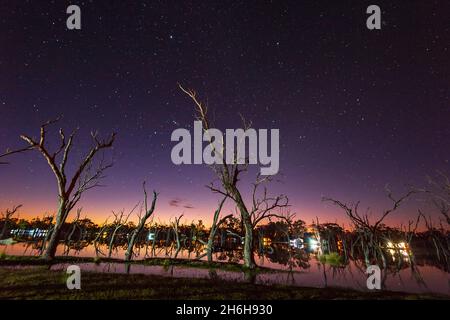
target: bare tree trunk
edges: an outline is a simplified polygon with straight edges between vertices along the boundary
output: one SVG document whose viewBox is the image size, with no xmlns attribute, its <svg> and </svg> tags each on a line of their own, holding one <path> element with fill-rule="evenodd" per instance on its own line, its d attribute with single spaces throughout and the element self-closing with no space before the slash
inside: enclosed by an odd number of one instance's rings
<svg viewBox="0 0 450 320">
<path fill-rule="evenodd" d="M 219 221 L 218 220 L 220 213 L 224 203 L 227 198 L 228 197 L 224 197 L 222 201 L 219 204 L 219 208 L 215 211 L 211 228 L 208 238 L 206 252 L 207 250 L 207 256 L 208 262 L 212 262 L 213 260 L 212 255 L 213 251 L 215 234 L 216 234 L 217 230 L 222 223 L 229 217 L 231 217 L 231 215 L 229 215 L 223 218 Z"/>
<path fill-rule="evenodd" d="M 241 219 L 245 230 L 244 245 L 243 256 L 244 254 L 244 266 L 250 269 L 255 269 L 256 265 L 253 254 L 253 232 L 254 226 L 251 220 L 251 217 L 238 190 L 235 188 L 233 188 L 233 196 L 239 209 L 241 215 Z"/>
<path fill-rule="evenodd" d="M 243 220 L 245 232 L 244 245 L 244 265 L 248 268 L 252 269 L 256 267 L 256 264 L 254 259 L 253 250 L 253 226 L 249 218 L 248 219 L 244 217 Z"/>
<path fill-rule="evenodd" d="M 52 260 L 55 256 L 58 244 L 59 236 L 61 231 L 61 227 L 56 225 L 55 225 L 52 232 L 49 240 L 46 245 L 45 250 L 42 256 L 42 259 L 47 260 Z"/>
<path fill-rule="evenodd" d="M 106 229 L 108 220 L 107 218 L 100 228 L 98 233 L 94 239 L 93 242 L 94 247 L 96 255 L 96 257 L 98 260 L 100 252 L 103 256 L 103 254 L 100 249 L 98 245 L 98 242 L 100 238 L 103 234 L 105 229 Z"/>
<path fill-rule="evenodd" d="M 226 162 L 228 162 L 222 150 L 213 146 L 212 139 L 210 136 L 209 141 L 214 151 L 223 160 L 222 164 L 213 168 L 221 182 L 221 188 L 215 188 L 212 184 L 210 187 L 211 191 L 232 198 L 239 210 L 241 215 L 241 220 L 244 226 L 245 231 L 244 248 L 244 263 L 246 267 L 252 269 L 256 267 L 253 255 L 253 230 L 260 221 L 265 218 L 278 216 L 275 214 L 269 213 L 274 209 L 288 206 L 288 200 L 286 196 L 267 197 L 266 189 L 263 194 L 264 199 L 257 199 L 256 194 L 256 190 L 261 182 L 269 180 L 267 178 L 259 179 L 259 175 L 257 181 L 254 185 L 253 192 L 252 207 L 250 211 L 247 208 L 237 185 L 240 173 L 247 170 L 248 163 L 241 163 L 237 153 L 234 154 L 234 158 L 232 164 Z M 209 120 L 207 115 L 208 109 L 202 102 L 198 100 L 195 91 L 186 89 L 179 85 L 179 87 L 187 96 L 193 100 L 197 114 L 197 119 L 202 122 L 202 127 L 205 133 L 210 129 Z M 249 129 L 249 126 L 243 118 L 244 128 Z"/>
<path fill-rule="evenodd" d="M 119 226 L 115 228 L 111 236 L 111 238 L 109 244 L 108 254 L 108 258 L 111 258 L 112 254 L 112 252 L 116 235 L 117 231 L 123 226 L 121 225 L 119 225 Z"/>
<path fill-rule="evenodd" d="M 176 259 L 181 249 L 181 244 L 178 230 L 180 221 L 183 216 L 182 214 L 181 216 L 177 218 L 175 216 L 175 220 L 172 225 L 173 225 L 173 230 L 175 235 L 176 245 L 176 251 L 174 255 L 175 260 Z"/>
<path fill-rule="evenodd" d="M 55 256 L 59 242 L 59 238 L 62 230 L 62 226 L 68 215 L 69 211 L 66 207 L 66 203 L 63 198 L 60 202 L 60 207 L 56 216 L 56 220 L 55 224 L 52 229 L 51 233 L 50 238 L 45 246 L 45 251 L 43 252 L 42 259 L 47 260 L 52 260 Z"/>
<path fill-rule="evenodd" d="M 20 136 L 29 146 L 22 150 L 29 150 L 33 149 L 39 152 L 46 161 L 55 176 L 57 184 L 59 201 L 59 209 L 56 218 L 56 222 L 48 244 L 42 256 L 43 259 L 50 260 L 54 258 L 56 251 L 62 227 L 70 211 L 78 202 L 81 198 L 83 193 L 86 191 L 99 186 L 99 181 L 104 177 L 103 172 L 111 167 L 113 163 L 105 164 L 102 159 L 97 169 L 92 170 L 92 165 L 95 158 L 99 151 L 112 147 L 115 139 L 115 134 L 114 132 L 108 140 L 99 140 L 97 133 L 93 131 L 91 134 L 94 144 L 77 167 L 73 176 L 69 179 L 66 174 L 65 168 L 71 151 L 73 141 L 76 131 L 71 134 L 67 141 L 63 129 L 59 129 L 60 142 L 59 147 L 53 152 L 48 149 L 46 138 L 47 136 L 47 127 L 60 119 L 49 121 L 40 126 L 40 139 L 36 140 L 32 137 L 25 135 Z"/>
<path fill-rule="evenodd" d="M 131 261 L 132 260 L 133 252 L 133 248 L 135 244 L 136 239 L 140 233 L 141 233 L 145 226 L 146 222 L 150 216 L 151 216 L 154 211 L 158 194 L 154 191 L 153 192 L 153 198 L 152 203 L 150 209 L 147 207 L 147 193 L 145 187 L 145 181 L 143 185 L 143 186 L 145 198 L 144 199 L 145 212 L 144 216 L 140 219 L 138 226 L 136 227 L 132 233 L 125 256 L 125 260 L 127 261 Z"/>
</svg>

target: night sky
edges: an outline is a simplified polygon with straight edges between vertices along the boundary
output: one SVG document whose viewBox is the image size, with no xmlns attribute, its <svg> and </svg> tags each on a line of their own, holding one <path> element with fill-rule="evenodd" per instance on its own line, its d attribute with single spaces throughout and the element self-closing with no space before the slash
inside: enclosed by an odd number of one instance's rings
<svg viewBox="0 0 450 320">
<path fill-rule="evenodd" d="M 219 129 L 241 127 L 239 112 L 257 128 L 280 128 L 280 174 L 270 188 L 271 193 L 284 193 L 289 196 L 296 216 L 310 223 L 316 215 L 323 221 L 347 222 L 339 210 L 321 202 L 322 195 L 350 202 L 358 200 L 375 211 L 388 206 L 383 187 L 388 184 L 399 195 L 411 185 L 424 186 L 426 175 L 449 167 L 450 115 L 450 3 L 445 1 L 93 1 L 31 1 L 2 0 L 0 4 L 0 150 L 24 146 L 18 136 L 23 133 L 38 136 L 40 124 L 62 114 L 60 124 L 68 132 L 79 126 L 72 160 L 78 160 L 90 145 L 89 131 L 98 129 L 101 134 L 118 133 L 113 155 L 116 162 L 104 182 L 106 187 L 88 192 L 80 203 L 86 215 L 96 221 L 104 220 L 112 210 L 131 209 L 142 197 L 141 182 L 146 179 L 148 187 L 161 192 L 155 215 L 162 220 L 184 213 L 187 220 L 200 219 L 208 222 L 220 198 L 205 187 L 215 176 L 205 165 L 174 166 L 170 159 L 172 131 L 177 128 L 191 128 L 194 120 L 193 104 L 178 88 L 177 82 L 196 90 L 207 103 Z M 0 209 L 22 203 L 21 216 L 36 216 L 56 209 L 56 184 L 48 165 L 36 151 L 10 157 L 11 165 L 0 167 Z M 382 10 L 382 30 L 369 31 L 366 26 L 368 4 L 378 4 Z M 81 6 L 82 30 L 68 31 L 66 25 L 68 3 Z M 420 200 L 413 200 L 389 221 L 397 224 L 415 215 Z M 247 174 L 241 183 L 245 195 L 256 173 L 257 166 Z M 57 133 L 54 129 L 48 136 L 57 139 Z"/>
</svg>

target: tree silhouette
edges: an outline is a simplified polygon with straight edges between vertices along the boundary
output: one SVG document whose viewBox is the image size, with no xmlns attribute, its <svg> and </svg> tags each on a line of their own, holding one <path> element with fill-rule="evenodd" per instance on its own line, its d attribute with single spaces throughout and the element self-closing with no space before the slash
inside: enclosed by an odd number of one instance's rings
<svg viewBox="0 0 450 320">
<path fill-rule="evenodd" d="M 60 143 L 58 149 L 52 153 L 47 146 L 47 128 L 60 119 L 45 122 L 40 128 L 40 136 L 39 141 L 27 135 L 20 135 L 21 139 L 28 143 L 30 148 L 40 153 L 46 161 L 51 169 L 56 179 L 58 190 L 58 207 L 55 224 L 46 249 L 41 258 L 48 260 L 52 260 L 55 255 L 62 226 L 66 220 L 69 213 L 79 201 L 83 193 L 93 188 L 100 186 L 99 182 L 104 176 L 104 172 L 113 165 L 110 163 L 105 163 L 103 157 L 97 168 L 93 168 L 93 162 L 99 152 L 112 147 L 115 140 L 116 133 L 112 133 L 109 138 L 102 140 L 99 139 L 97 132 L 91 132 L 93 145 L 78 166 L 73 176 L 69 179 L 66 174 L 66 167 L 73 145 L 74 138 L 76 134 L 76 130 L 72 132 L 67 140 L 63 129 L 59 129 Z"/>
</svg>

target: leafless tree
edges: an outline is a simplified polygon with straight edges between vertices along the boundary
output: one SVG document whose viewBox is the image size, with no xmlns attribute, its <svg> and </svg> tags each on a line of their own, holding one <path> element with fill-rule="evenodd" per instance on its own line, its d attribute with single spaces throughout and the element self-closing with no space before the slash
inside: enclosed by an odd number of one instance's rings
<svg viewBox="0 0 450 320">
<path fill-rule="evenodd" d="M 271 216 L 275 216 L 274 211 L 279 208 L 288 206 L 288 198 L 284 196 L 272 197 L 268 197 L 266 192 L 263 194 L 263 198 L 258 200 L 254 198 L 252 206 L 250 209 L 245 202 L 238 184 L 241 173 L 248 170 L 248 160 L 243 165 L 235 153 L 233 164 L 227 164 L 226 158 L 222 150 L 218 150 L 212 148 L 222 159 L 222 164 L 211 167 L 219 179 L 221 186 L 217 187 L 213 183 L 209 187 L 212 192 L 218 193 L 233 200 L 239 211 L 244 228 L 245 233 L 244 240 L 244 264 L 247 268 L 254 269 L 256 265 L 253 254 L 254 234 L 254 226 L 263 219 Z M 179 87 L 194 103 L 197 116 L 197 120 L 201 121 L 204 132 L 210 129 L 210 123 L 207 107 L 198 99 L 195 91 L 183 88 L 180 84 Z M 254 197 L 258 187 L 263 181 L 257 178 L 254 188 Z M 242 119 L 245 130 L 250 128 L 251 124 Z M 213 146 L 212 137 L 208 142 Z"/>
<path fill-rule="evenodd" d="M 220 202 L 214 214 L 212 223 L 209 234 L 208 239 L 206 243 L 202 240 L 200 238 L 199 241 L 205 245 L 206 245 L 206 253 L 198 257 L 198 259 L 199 259 L 203 258 L 206 254 L 208 261 L 208 262 L 212 262 L 213 258 L 212 257 L 214 245 L 214 240 L 216 233 L 218 229 L 226 220 L 232 216 L 232 214 L 225 216 L 220 219 L 219 218 L 222 208 L 228 196 L 224 196 L 222 200 Z"/>
<path fill-rule="evenodd" d="M 147 221 L 154 212 L 157 199 L 158 195 L 155 190 L 153 193 L 153 199 L 150 208 L 148 206 L 148 198 L 146 189 L 144 181 L 143 185 L 144 199 L 144 208 L 145 212 L 144 215 L 139 214 L 139 222 L 137 226 L 133 231 L 130 238 L 125 256 L 125 260 L 128 261 L 132 260 L 133 254 L 133 249 L 135 242 L 137 238 L 144 228 Z"/>
<path fill-rule="evenodd" d="M 399 198 L 394 198 L 391 191 L 387 188 L 386 189 L 388 198 L 392 201 L 393 204 L 391 208 L 383 211 L 379 219 L 374 222 L 369 221 L 369 213 L 360 214 L 359 209 L 359 200 L 356 204 L 348 205 L 338 200 L 335 200 L 331 198 L 323 198 L 323 201 L 330 202 L 344 210 L 345 213 L 352 223 L 357 235 L 357 239 L 354 244 L 359 244 L 367 266 L 371 264 L 371 260 L 378 262 L 380 258 L 385 268 L 387 264 L 385 256 L 383 252 L 383 243 L 386 239 L 384 238 L 380 228 L 385 218 L 398 209 L 402 203 L 412 195 L 415 191 L 410 191 Z"/>
<path fill-rule="evenodd" d="M 111 258 L 113 249 L 114 249 L 114 245 L 118 231 L 126 224 L 129 218 L 139 204 L 138 202 L 128 214 L 125 214 L 125 209 L 122 209 L 122 210 L 118 212 L 112 211 L 113 217 L 114 215 L 114 220 L 112 224 L 113 229 L 109 240 L 109 245 L 108 258 Z"/>
<path fill-rule="evenodd" d="M 0 234 L 0 239 L 4 239 L 3 238 L 5 235 L 6 234 L 8 225 L 11 219 L 22 206 L 23 205 L 18 205 L 16 206 L 15 206 L 11 209 L 5 209 L 7 210 L 3 213 L 2 214 L 3 225 L 2 230 Z"/>
<path fill-rule="evenodd" d="M 56 151 L 52 152 L 48 149 L 47 140 L 47 128 L 59 120 L 53 120 L 43 124 L 40 129 L 40 137 L 38 141 L 32 137 L 25 135 L 21 135 L 22 139 L 29 144 L 29 148 L 38 151 L 46 161 L 51 169 L 56 179 L 58 190 L 58 208 L 54 228 L 48 245 L 42 257 L 47 260 L 53 259 L 55 255 L 62 226 L 71 210 L 79 201 L 83 193 L 90 189 L 100 186 L 99 182 L 104 176 L 104 172 L 113 165 L 110 163 L 106 163 L 102 158 L 97 168 L 93 168 L 93 162 L 99 152 L 112 147 L 115 140 L 115 132 L 107 139 L 99 139 L 97 132 L 91 132 L 93 145 L 89 151 L 77 167 L 73 176 L 69 179 L 66 174 L 66 167 L 73 144 L 76 131 L 73 131 L 67 139 L 63 129 L 59 129 L 60 144 Z"/>
<path fill-rule="evenodd" d="M 282 210 L 289 207 L 289 201 L 288 197 L 282 194 L 274 197 L 269 195 L 265 183 L 272 181 L 272 177 L 258 175 L 255 183 L 253 183 L 252 200 L 252 205 L 250 215 L 253 227 L 254 229 L 263 219 L 280 219 L 287 222 L 292 221 L 295 215 L 288 211 Z M 260 193 L 261 186 L 263 188 Z"/>
<path fill-rule="evenodd" d="M 108 223 L 109 217 L 108 217 L 99 228 L 99 231 L 93 241 L 93 245 L 95 250 L 97 260 L 99 258 L 99 254 L 103 254 L 98 244 L 98 243 L 100 239 L 103 235 L 108 226 Z"/>
<path fill-rule="evenodd" d="M 176 244 L 176 250 L 174 256 L 175 260 L 176 259 L 181 249 L 181 243 L 180 239 L 179 228 L 180 224 L 179 224 L 181 219 L 184 215 L 183 214 L 178 217 L 175 217 L 173 222 L 171 223 L 173 231 L 174 231 Z"/>
<path fill-rule="evenodd" d="M 71 230 L 68 234 L 65 240 L 66 246 L 65 254 L 68 255 L 70 251 L 70 247 L 72 243 L 72 238 L 74 233 L 75 233 L 78 223 L 79 219 L 80 221 L 80 216 L 82 209 L 83 208 L 78 208 L 75 216 L 73 221 L 72 222 L 72 226 Z"/>
</svg>

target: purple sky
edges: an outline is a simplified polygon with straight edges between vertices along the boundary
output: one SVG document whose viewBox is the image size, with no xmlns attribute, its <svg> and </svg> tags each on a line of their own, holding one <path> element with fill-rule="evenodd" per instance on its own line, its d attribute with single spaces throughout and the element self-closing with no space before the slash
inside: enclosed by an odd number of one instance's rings
<svg viewBox="0 0 450 320">
<path fill-rule="evenodd" d="M 383 188 L 388 183 L 396 194 L 404 193 L 409 185 L 425 185 L 425 175 L 448 169 L 450 157 L 449 47 L 448 1 L 377 2 L 382 9 L 382 31 L 369 31 L 365 26 L 367 1 L 329 1 L 314 3 L 253 1 L 213 2 L 198 1 L 174 2 L 141 1 L 134 3 L 122 2 L 76 1 L 82 11 L 82 31 L 68 31 L 65 24 L 67 3 L 63 1 L 36 2 L 5 0 L 0 6 L 0 148 L 21 146 L 20 133 L 38 136 L 39 124 L 62 114 L 61 124 L 68 132 L 79 125 L 74 159 L 89 147 L 89 131 L 94 129 L 105 135 L 115 130 L 118 134 L 114 150 L 115 165 L 104 182 L 107 187 L 89 192 L 80 203 L 86 215 L 97 221 L 105 219 L 112 210 L 130 209 L 142 198 L 141 183 L 146 179 L 148 187 L 161 192 L 155 215 L 163 220 L 184 213 L 187 220 L 202 219 L 208 222 L 220 198 L 204 187 L 215 177 L 206 166 L 175 166 L 170 161 L 171 133 L 176 128 L 189 128 L 193 125 L 194 111 L 192 104 L 177 88 L 177 82 L 195 89 L 208 104 L 220 129 L 241 127 L 239 112 L 257 128 L 280 128 L 280 182 L 274 182 L 269 191 L 288 195 L 297 216 L 309 222 L 316 216 L 325 221 L 347 222 L 339 210 L 321 202 L 321 196 L 330 196 L 347 202 L 361 200 L 363 207 L 370 207 L 375 211 L 388 206 Z M 22 215 L 41 215 L 56 208 L 55 181 L 45 161 L 36 152 L 11 157 L 11 165 L 0 167 L 0 209 L 19 203 L 23 204 Z M 412 218 L 422 203 L 414 199 L 390 221 L 397 224 Z M 241 183 L 243 190 L 250 190 L 247 183 L 255 177 L 256 167 Z"/>
</svg>

